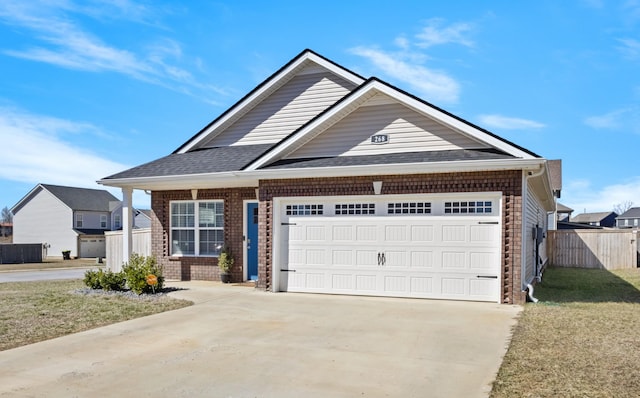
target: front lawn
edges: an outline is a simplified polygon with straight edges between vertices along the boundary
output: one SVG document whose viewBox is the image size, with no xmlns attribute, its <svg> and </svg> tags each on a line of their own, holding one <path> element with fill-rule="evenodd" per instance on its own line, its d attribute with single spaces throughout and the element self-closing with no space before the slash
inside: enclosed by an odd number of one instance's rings
<svg viewBox="0 0 640 398">
<path fill-rule="evenodd" d="M 640 393 L 640 307 L 640 269 L 611 271 L 564 268 L 551 268 L 545 273 L 542 284 L 537 285 L 534 295 L 541 301 L 536 304 L 527 304 L 518 322 L 509 348 L 494 384 L 490 397 L 638 397 Z"/>
<path fill-rule="evenodd" d="M 0 283 L 0 351 L 110 324 L 192 305 L 191 302 L 171 298 L 165 295 L 151 295 L 131 296 L 120 294 L 104 294 L 86 295 L 75 293 L 85 287 L 81 280 L 55 281 Z"/>
</svg>

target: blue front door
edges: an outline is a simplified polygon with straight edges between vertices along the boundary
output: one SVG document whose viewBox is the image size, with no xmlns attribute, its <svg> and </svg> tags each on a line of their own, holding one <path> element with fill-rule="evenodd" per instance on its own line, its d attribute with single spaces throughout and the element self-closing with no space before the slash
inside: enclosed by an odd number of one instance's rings
<svg viewBox="0 0 640 398">
<path fill-rule="evenodd" d="M 258 280 L 258 203 L 246 203 L 246 212 L 245 212 L 247 231 L 246 239 L 247 249 L 247 274 L 248 280 Z"/>
</svg>

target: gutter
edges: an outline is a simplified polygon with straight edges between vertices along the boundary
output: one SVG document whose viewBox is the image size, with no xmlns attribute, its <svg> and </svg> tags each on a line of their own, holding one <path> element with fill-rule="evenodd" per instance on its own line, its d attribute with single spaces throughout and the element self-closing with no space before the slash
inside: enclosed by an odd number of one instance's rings
<svg viewBox="0 0 640 398">
<path fill-rule="evenodd" d="M 124 187 L 147 190 L 163 190 L 229 187 L 257 187 L 260 180 L 269 179 L 284 179 L 365 176 L 378 176 L 385 175 L 484 171 L 517 170 L 537 170 L 543 165 L 544 159 L 510 159 L 508 160 L 467 161 L 451 162 L 414 163 L 395 164 L 305 168 L 230 171 L 226 172 L 132 178 L 110 179 L 97 180 L 97 183 L 105 186 Z"/>
</svg>

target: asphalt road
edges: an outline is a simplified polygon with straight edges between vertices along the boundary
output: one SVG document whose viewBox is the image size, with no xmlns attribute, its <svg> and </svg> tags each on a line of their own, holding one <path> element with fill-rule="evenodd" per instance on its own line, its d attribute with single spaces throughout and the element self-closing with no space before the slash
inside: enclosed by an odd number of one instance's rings
<svg viewBox="0 0 640 398">
<path fill-rule="evenodd" d="M 46 280 L 80 279 L 82 279 L 86 270 L 91 268 L 75 268 L 73 269 L 53 269 L 30 271 L 12 271 L 0 272 L 0 283 L 5 282 L 41 281 Z"/>
</svg>

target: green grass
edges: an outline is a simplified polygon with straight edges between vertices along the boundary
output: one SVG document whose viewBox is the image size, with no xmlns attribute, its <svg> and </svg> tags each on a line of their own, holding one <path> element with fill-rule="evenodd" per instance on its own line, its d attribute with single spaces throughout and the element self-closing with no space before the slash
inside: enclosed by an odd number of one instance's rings
<svg viewBox="0 0 640 398">
<path fill-rule="evenodd" d="M 542 284 L 536 286 L 535 295 L 541 302 L 534 304 L 527 304 L 514 331 L 513 338 L 493 387 L 491 397 L 635 397 L 640 395 L 640 289 L 640 269 L 612 271 L 563 268 L 551 268 L 545 273 Z"/>
<path fill-rule="evenodd" d="M 165 295 L 159 296 L 152 295 L 136 297 L 109 295 L 81 295 L 73 292 L 84 287 L 82 281 L 74 280 L 70 281 L 57 281 L 0 283 L 0 351 L 106 325 L 188 306 L 193 303 L 187 301 L 174 299 Z"/>
</svg>

